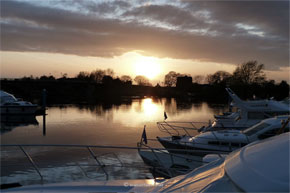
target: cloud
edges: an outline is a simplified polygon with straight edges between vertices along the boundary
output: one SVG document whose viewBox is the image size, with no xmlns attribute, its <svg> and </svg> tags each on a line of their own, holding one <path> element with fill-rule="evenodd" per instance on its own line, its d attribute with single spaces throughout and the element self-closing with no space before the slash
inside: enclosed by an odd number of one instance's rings
<svg viewBox="0 0 290 193">
<path fill-rule="evenodd" d="M 237 64 L 249 60 L 257 60 L 266 64 L 267 69 L 277 69 L 282 66 L 289 66 L 289 12 L 286 5 L 290 2 L 218 2 L 214 1 L 204 2 L 180 2 L 176 4 L 170 4 L 134 5 L 124 1 L 119 1 L 99 3 L 78 1 L 71 5 L 78 9 L 65 9 L 55 6 L 47 6 L 15 1 L 1 1 L 1 40 L 1 50 L 8 51 L 18 51 L 22 52 L 31 51 L 71 54 L 87 56 L 114 57 L 133 50 L 140 50 L 144 53 L 151 56 L 210 61 Z M 67 5 L 65 1 L 62 6 Z"/>
<path fill-rule="evenodd" d="M 203 4 L 203 7 L 206 7 L 218 21 L 225 23 L 245 23 L 264 29 L 267 33 L 276 35 L 283 36 L 283 38 L 289 39 L 289 1 L 235 1 L 208 1 Z M 188 8 L 193 7 L 200 4 L 188 2 Z"/>
</svg>

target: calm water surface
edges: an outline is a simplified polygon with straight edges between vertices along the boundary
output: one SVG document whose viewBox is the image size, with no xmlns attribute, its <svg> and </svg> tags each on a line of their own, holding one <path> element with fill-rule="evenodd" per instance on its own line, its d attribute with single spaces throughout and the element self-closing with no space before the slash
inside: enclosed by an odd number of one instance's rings
<svg viewBox="0 0 290 193">
<path fill-rule="evenodd" d="M 45 123 L 46 130 L 44 135 L 43 126 L 43 117 L 39 116 L 30 118 L 21 118 L 2 117 L 1 122 L 1 144 L 71 144 L 94 145 L 102 145 L 125 146 L 136 147 L 137 142 L 140 140 L 144 125 L 146 125 L 147 138 L 156 140 L 156 136 L 167 136 L 167 134 L 160 131 L 155 123 L 164 120 L 164 110 L 169 118 L 165 121 L 192 121 L 207 122 L 213 119 L 213 114 L 220 114 L 228 109 L 223 105 L 215 105 L 204 103 L 181 102 L 174 99 L 158 99 L 146 98 L 144 99 L 133 99 L 120 104 L 84 105 L 67 105 L 48 107 Z M 77 168 L 69 165 L 95 164 L 95 160 L 92 159 L 87 150 L 75 148 L 73 149 L 59 150 L 59 148 L 34 148 L 26 147 L 25 149 L 37 163 L 46 182 L 59 182 L 75 180 L 81 180 L 85 178 L 94 180 L 98 178 L 103 179 L 106 177 L 95 167 L 84 166 Z M 107 169 L 111 179 L 138 178 L 152 178 L 150 172 L 145 168 L 143 163 L 136 150 L 131 151 L 127 150 L 108 149 L 104 150 L 94 149 L 94 152 L 102 162 L 108 165 Z M 39 177 L 21 151 L 17 148 L 2 148 L 1 153 L 1 177 L 2 183 L 19 182 L 23 184 L 32 184 L 39 181 Z M 120 163 L 116 156 L 120 159 L 124 165 L 132 165 L 130 169 L 120 167 Z M 153 146 L 162 147 L 159 143 L 152 142 Z M 25 169 L 21 165 L 25 164 Z"/>
<path fill-rule="evenodd" d="M 106 105 L 84 106 L 69 105 L 53 107 L 49 107 L 47 111 L 46 122 L 46 134 L 43 136 L 43 116 L 36 116 L 37 125 L 20 126 L 8 124 L 1 124 L 2 129 L 1 144 L 78 144 L 101 145 L 131 145 L 135 146 L 140 139 L 145 124 L 148 138 L 154 138 L 158 135 L 163 135 L 156 126 L 156 122 L 164 120 L 164 111 L 166 111 L 168 118 L 166 121 L 194 121 L 207 122 L 213 119 L 213 114 L 220 114 L 227 109 L 222 105 L 212 105 L 205 103 L 177 102 L 175 99 L 155 99 L 147 98 L 145 99 L 135 99 L 126 104 L 121 104 L 117 105 L 111 104 Z"/>
</svg>

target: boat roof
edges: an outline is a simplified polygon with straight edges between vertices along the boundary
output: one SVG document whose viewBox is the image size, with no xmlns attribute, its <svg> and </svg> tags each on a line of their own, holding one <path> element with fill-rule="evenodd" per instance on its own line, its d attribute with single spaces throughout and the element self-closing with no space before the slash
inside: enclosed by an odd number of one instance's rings
<svg viewBox="0 0 290 193">
<path fill-rule="evenodd" d="M 282 192 L 289 189 L 289 148 L 290 136 L 289 132 L 265 140 L 253 143 L 243 148 L 239 151 L 228 156 L 225 162 L 225 169 L 227 174 L 234 182 L 239 187 L 246 192 Z"/>
</svg>

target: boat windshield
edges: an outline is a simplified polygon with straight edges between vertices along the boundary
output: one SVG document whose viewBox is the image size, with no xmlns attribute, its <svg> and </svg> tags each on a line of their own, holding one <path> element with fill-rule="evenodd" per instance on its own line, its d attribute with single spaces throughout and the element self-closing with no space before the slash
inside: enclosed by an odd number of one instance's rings
<svg viewBox="0 0 290 193">
<path fill-rule="evenodd" d="M 250 136 L 263 129 L 269 126 L 270 126 L 270 124 L 262 122 L 260 122 L 260 123 L 253 126 L 247 129 L 246 129 L 243 131 L 241 132 L 248 136 Z"/>
</svg>

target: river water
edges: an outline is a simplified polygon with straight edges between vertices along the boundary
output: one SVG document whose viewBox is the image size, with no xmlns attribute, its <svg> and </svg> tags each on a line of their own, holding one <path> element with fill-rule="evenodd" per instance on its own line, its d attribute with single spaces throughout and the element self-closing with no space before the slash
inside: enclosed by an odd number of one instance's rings
<svg viewBox="0 0 290 193">
<path fill-rule="evenodd" d="M 212 119 L 214 114 L 221 114 L 228 109 L 223 105 L 209 104 L 204 102 L 196 103 L 189 101 L 180 101 L 173 99 L 167 99 L 145 98 L 141 99 L 133 99 L 125 100 L 116 104 L 112 103 L 105 103 L 97 105 L 65 105 L 48 107 L 46 112 L 45 121 L 43 116 L 29 117 L 1 117 L 1 144 L 62 144 L 122 146 L 135 147 L 140 140 L 145 124 L 146 126 L 146 133 L 150 143 L 155 147 L 163 147 L 158 143 L 149 139 L 156 139 L 156 136 L 168 136 L 167 132 L 161 132 L 157 126 L 156 122 L 160 121 L 164 121 L 164 111 L 167 116 L 166 122 L 174 121 L 183 122 L 192 121 L 205 122 L 206 125 Z M 49 183 L 54 182 L 58 182 L 86 180 L 102 180 L 106 179 L 103 169 L 99 167 L 91 167 L 97 163 L 86 148 L 33 147 L 24 147 L 24 149 L 31 157 L 35 163 L 43 177 L 43 181 Z M 102 164 L 107 165 L 105 173 L 109 174 L 109 179 L 152 178 L 151 174 L 143 163 L 136 150 L 112 149 L 104 149 L 92 148 L 93 152 Z M 5 147 L 1 149 L 1 183 L 6 183 L 19 182 L 22 184 L 34 184 L 40 182 L 40 177 L 19 147 Z"/>
</svg>

